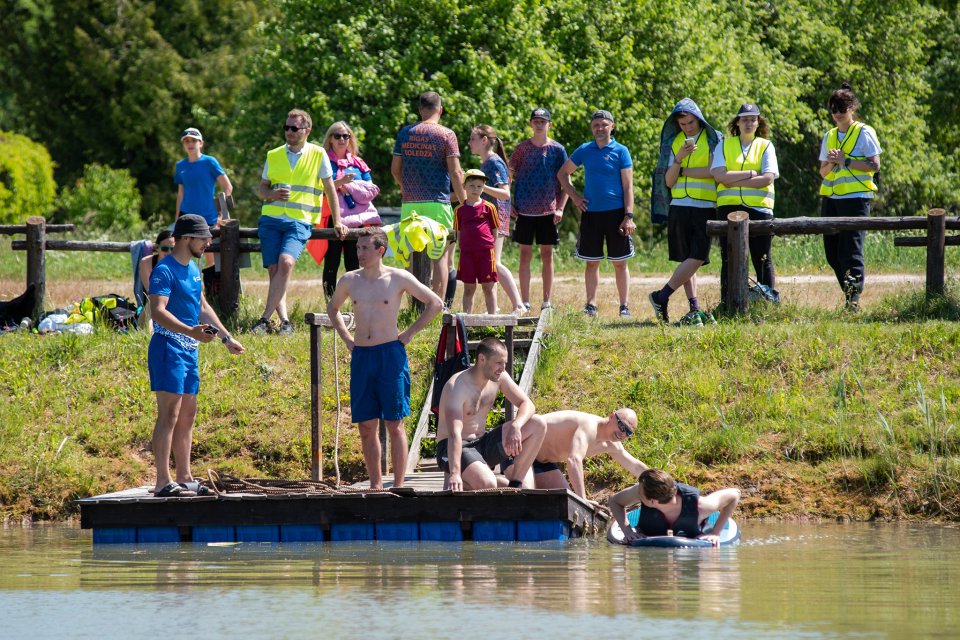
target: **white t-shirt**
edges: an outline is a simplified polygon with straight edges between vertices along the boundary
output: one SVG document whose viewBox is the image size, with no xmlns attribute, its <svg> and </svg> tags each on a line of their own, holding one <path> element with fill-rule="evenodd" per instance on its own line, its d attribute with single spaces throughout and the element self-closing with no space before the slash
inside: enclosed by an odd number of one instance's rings
<svg viewBox="0 0 960 640">
<path fill-rule="evenodd" d="M 855 156 L 868 158 L 881 155 L 882 151 L 874 129 L 868 125 L 863 125 L 858 139 L 852 150 L 844 153 L 850 156 Z M 839 195 L 835 194 L 827 197 L 834 199 L 867 198 L 874 198 L 874 193 L 870 191 Z M 828 134 L 825 134 L 822 140 L 819 158 L 821 162 L 827 161 L 827 142 Z M 838 131 L 838 141 L 842 144 L 846 134 Z"/>
<path fill-rule="evenodd" d="M 772 141 L 768 141 L 768 144 L 761 157 L 761 165 L 760 174 L 773 173 L 775 179 L 779 178 L 779 171 L 778 162 L 775 149 Z M 711 166 L 711 170 L 717 168 L 726 168 L 726 163 L 723 144 L 719 144 L 715 150 Z M 773 215 L 773 210 L 769 208 L 757 207 L 750 207 L 757 211 L 767 215 Z M 745 155 L 751 144 L 745 145 L 740 145 Z"/>
</svg>

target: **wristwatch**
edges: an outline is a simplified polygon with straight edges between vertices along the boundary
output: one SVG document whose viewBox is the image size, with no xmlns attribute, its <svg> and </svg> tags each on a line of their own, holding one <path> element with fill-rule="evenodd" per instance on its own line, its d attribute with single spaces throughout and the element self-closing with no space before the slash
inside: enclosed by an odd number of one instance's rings
<svg viewBox="0 0 960 640">
<path fill-rule="evenodd" d="M 849 169 L 852 159 L 849 157 L 847 157 L 844 161 L 844 167 Z"/>
<path fill-rule="evenodd" d="M 631 212 L 625 212 L 624 215 L 625 218 L 634 219 L 634 212 L 630 211 Z"/>
<path fill-rule="evenodd" d="M 229 343 L 233 338 L 229 335 L 221 336 L 221 340 L 225 345 Z"/>
</svg>

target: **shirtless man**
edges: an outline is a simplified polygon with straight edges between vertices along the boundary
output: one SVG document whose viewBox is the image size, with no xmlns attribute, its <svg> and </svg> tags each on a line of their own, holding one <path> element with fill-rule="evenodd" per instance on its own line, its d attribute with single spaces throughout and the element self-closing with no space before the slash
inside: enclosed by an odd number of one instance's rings
<svg viewBox="0 0 960 640">
<path fill-rule="evenodd" d="M 542 414 L 548 430 L 528 476 L 533 475 L 533 484 L 539 489 L 571 489 L 582 498 L 586 499 L 583 471 L 583 459 L 597 455 L 608 454 L 634 477 L 638 477 L 648 467 L 625 450 L 621 443 L 633 434 L 637 426 L 637 417 L 633 410 L 623 407 L 604 417 L 578 411 L 568 410 Z M 558 464 L 565 461 L 570 481 L 569 486 Z"/>
<path fill-rule="evenodd" d="M 403 486 L 407 454 L 407 441 L 402 419 L 409 415 L 410 378 L 405 347 L 443 308 L 442 300 L 407 271 L 384 266 L 382 260 L 388 242 L 382 231 L 360 238 L 357 243 L 358 269 L 342 276 L 327 307 L 333 325 L 352 353 L 350 391 L 353 421 L 358 423 L 371 489 L 382 489 L 381 450 L 378 434 L 379 419 L 383 419 L 390 437 L 395 488 Z M 425 307 L 420 317 L 403 332 L 397 332 L 398 315 L 404 292 L 422 302 Z M 351 299 L 356 325 L 354 335 L 350 334 L 339 311 L 347 298 Z"/>
<path fill-rule="evenodd" d="M 442 391 L 437 439 L 437 458 L 440 468 L 449 474 L 445 488 L 455 491 L 497 488 L 498 482 L 491 468 L 511 457 L 515 460 L 506 474 L 510 487 L 520 488 L 544 439 L 546 427 L 542 417 L 534 414 L 534 404 L 505 370 L 507 359 L 507 348 L 496 338 L 488 337 L 478 345 L 475 365 L 456 374 L 447 382 Z M 516 416 L 493 430 L 486 431 L 487 416 L 493 406 L 499 391 L 516 407 Z"/>
</svg>

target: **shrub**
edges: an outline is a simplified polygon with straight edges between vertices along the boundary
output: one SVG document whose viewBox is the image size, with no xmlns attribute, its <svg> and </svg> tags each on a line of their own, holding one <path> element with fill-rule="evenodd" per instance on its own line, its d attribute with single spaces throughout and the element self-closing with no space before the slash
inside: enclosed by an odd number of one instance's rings
<svg viewBox="0 0 960 640">
<path fill-rule="evenodd" d="M 0 223 L 19 223 L 31 216 L 46 216 L 52 211 L 56 190 L 56 184 L 53 177 L 53 162 L 46 148 L 41 144 L 33 141 L 22 135 L 0 131 Z"/>
<path fill-rule="evenodd" d="M 62 209 L 63 217 L 66 221 L 83 224 L 99 230 L 126 231 L 138 231 L 142 225 L 139 211 L 141 204 L 141 196 L 134 179 L 126 169 L 115 169 L 98 164 L 88 164 L 73 188 L 65 187 L 62 192 Z"/>
</svg>

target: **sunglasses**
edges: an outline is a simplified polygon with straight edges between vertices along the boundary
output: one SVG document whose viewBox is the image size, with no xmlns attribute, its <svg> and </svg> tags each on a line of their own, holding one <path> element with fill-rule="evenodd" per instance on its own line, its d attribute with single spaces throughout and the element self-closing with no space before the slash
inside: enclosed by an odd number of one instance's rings
<svg viewBox="0 0 960 640">
<path fill-rule="evenodd" d="M 175 248 L 172 246 L 164 246 L 162 245 L 157 247 L 159 251 L 164 253 L 169 252 L 170 252 Z"/>
<path fill-rule="evenodd" d="M 306 130 L 310 127 L 301 127 L 289 125 L 285 125 L 284 128 L 285 131 L 293 132 L 297 132 L 302 130 Z"/>
<path fill-rule="evenodd" d="M 333 135 L 332 133 L 332 138 L 338 140 L 349 140 L 352 136 L 351 134 L 347 133 L 334 133 Z"/>
<path fill-rule="evenodd" d="M 628 438 L 633 435 L 634 431 L 628 428 L 627 426 L 617 413 L 615 411 L 614 415 L 616 419 L 617 425 L 620 432 L 624 434 Z"/>
<path fill-rule="evenodd" d="M 829 107 L 832 114 L 841 114 L 846 112 L 847 110 L 846 108 L 837 106 L 833 105 Z"/>
</svg>

